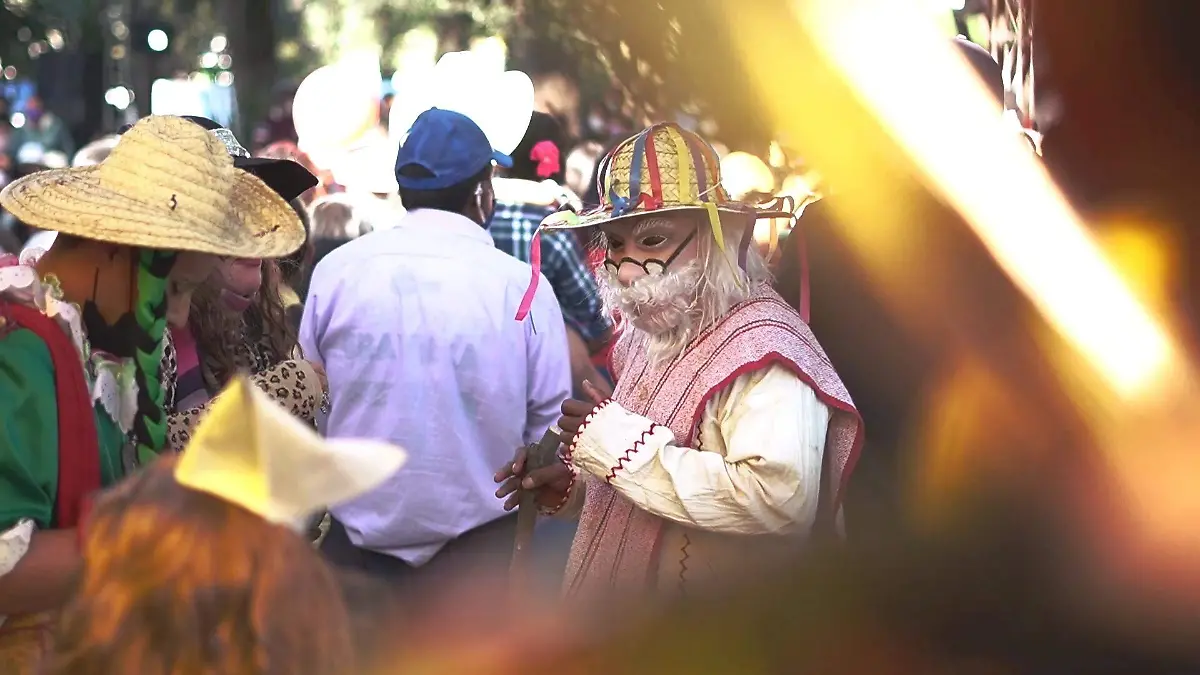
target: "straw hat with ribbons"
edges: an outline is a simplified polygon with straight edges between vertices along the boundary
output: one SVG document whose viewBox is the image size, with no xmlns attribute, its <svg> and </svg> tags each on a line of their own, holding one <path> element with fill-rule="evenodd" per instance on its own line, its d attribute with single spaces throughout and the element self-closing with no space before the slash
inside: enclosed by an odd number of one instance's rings
<svg viewBox="0 0 1200 675">
<path fill-rule="evenodd" d="M 767 204 L 757 205 L 734 201 L 721 184 L 720 160 L 715 150 L 699 136 L 673 123 L 659 123 L 622 142 L 602 161 L 597 179 L 601 202 L 598 208 L 582 214 L 564 211 L 550 215 L 541 224 L 540 229 L 551 230 L 585 227 L 657 213 L 676 211 L 704 212 L 718 250 L 726 251 L 721 215 L 769 219 L 793 216 L 788 199 L 775 199 Z M 517 320 L 523 320 L 532 302 L 540 265 L 539 243 L 535 234 L 531 258 L 535 269 L 532 282 L 518 311 Z M 747 228 L 738 249 L 743 256 L 752 237 L 752 228 Z M 777 245 L 777 234 L 773 229 L 771 241 L 772 253 Z"/>
<path fill-rule="evenodd" d="M 17 218 L 32 227 L 120 245 L 251 258 L 281 257 L 294 251 L 305 241 L 304 227 L 290 205 L 259 178 L 236 167 L 223 142 L 197 124 L 179 117 L 153 116 L 142 119 L 121 137 L 109 156 L 99 165 L 44 171 L 13 182 L 0 193 L 0 204 Z"/>
</svg>

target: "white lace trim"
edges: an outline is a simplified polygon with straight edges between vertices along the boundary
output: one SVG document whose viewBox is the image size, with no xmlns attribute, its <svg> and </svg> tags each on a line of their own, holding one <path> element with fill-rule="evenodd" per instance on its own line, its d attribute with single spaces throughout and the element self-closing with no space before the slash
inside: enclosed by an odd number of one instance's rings
<svg viewBox="0 0 1200 675">
<path fill-rule="evenodd" d="M 34 521 L 30 519 L 22 519 L 16 525 L 0 534 L 0 576 L 4 576 L 11 572 L 27 552 L 30 546 L 32 535 L 36 528 Z"/>
<path fill-rule="evenodd" d="M 37 255 L 23 255 L 19 265 L 0 267 L 0 295 L 7 297 L 12 301 L 34 307 L 59 323 L 70 336 L 79 354 L 82 362 L 86 361 L 88 351 L 80 312 L 75 305 L 62 300 L 62 293 L 53 277 L 41 278 L 32 264 L 36 259 Z"/>
<path fill-rule="evenodd" d="M 131 431 L 137 412 L 137 388 L 135 374 L 135 367 L 132 360 L 113 361 L 94 354 L 92 361 L 95 377 L 92 387 L 92 400 L 99 403 L 108 415 L 116 422 L 123 433 L 127 434 Z"/>
<path fill-rule="evenodd" d="M 4 576 L 11 572 L 28 551 L 31 543 L 32 535 L 36 529 L 34 521 L 30 519 L 23 519 L 7 531 L 0 533 L 0 576 Z M 6 622 L 7 616 L 0 615 L 0 627 Z"/>
<path fill-rule="evenodd" d="M 91 366 L 86 369 L 91 380 L 91 398 L 93 402 L 99 402 L 102 408 L 117 424 L 124 434 L 132 429 L 137 409 L 137 388 L 134 374 L 135 366 L 131 359 L 114 360 L 105 355 L 92 352 L 86 339 L 81 314 L 77 306 L 62 299 L 61 290 L 53 277 L 41 278 L 33 266 L 41 256 L 42 250 L 30 250 L 21 256 L 19 265 L 0 267 L 0 294 L 16 302 L 34 307 L 56 321 L 70 336 L 83 365 Z"/>
</svg>

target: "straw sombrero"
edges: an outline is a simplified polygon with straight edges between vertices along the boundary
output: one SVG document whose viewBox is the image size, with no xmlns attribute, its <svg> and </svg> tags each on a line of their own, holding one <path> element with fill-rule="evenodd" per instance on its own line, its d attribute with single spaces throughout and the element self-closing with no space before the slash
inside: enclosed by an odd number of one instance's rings
<svg viewBox="0 0 1200 675">
<path fill-rule="evenodd" d="M 714 237 L 724 246 L 719 213 L 747 215 L 756 219 L 765 218 L 791 217 L 791 213 L 777 204 L 762 207 L 733 200 L 721 183 L 720 160 L 711 146 L 697 135 L 673 123 L 659 123 L 620 143 L 602 162 L 598 185 L 600 197 L 600 207 L 582 214 L 563 212 L 552 214 L 540 226 L 548 230 L 586 227 L 647 214 L 685 210 L 707 210 Z"/>
<path fill-rule="evenodd" d="M 180 117 L 156 116 L 144 118 L 125 133 L 107 158 L 100 165 L 43 171 L 11 183 L 0 194 L 0 205 L 29 226 L 120 245 L 252 258 L 286 256 L 304 243 L 305 229 L 292 207 L 260 179 L 235 167 L 227 149 L 217 138 L 198 125 Z"/>
</svg>

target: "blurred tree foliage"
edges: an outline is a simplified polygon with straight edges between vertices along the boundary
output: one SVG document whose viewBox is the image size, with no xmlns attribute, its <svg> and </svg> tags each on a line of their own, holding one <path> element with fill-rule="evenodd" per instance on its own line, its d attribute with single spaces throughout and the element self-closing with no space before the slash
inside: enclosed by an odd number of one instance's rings
<svg viewBox="0 0 1200 675">
<path fill-rule="evenodd" d="M 212 39 L 216 34 L 226 32 L 220 13 L 224 0 L 158 0 L 154 2 L 143 0 L 143 4 L 152 7 L 155 14 L 172 25 L 175 31 L 171 46 L 172 65 L 179 71 L 188 72 L 197 69 L 199 56 L 208 50 Z"/>
<path fill-rule="evenodd" d="M 235 75 L 245 83 L 244 72 L 261 93 L 268 78 L 297 77 L 354 49 L 378 49 L 386 72 L 395 62 L 401 39 L 412 27 L 431 26 L 441 35 L 440 51 L 466 47 L 471 37 L 496 34 L 507 36 L 513 66 L 537 75 L 559 72 L 579 82 L 585 90 L 606 91 L 613 87 L 621 94 L 626 113 L 636 120 L 670 118 L 680 113 L 716 121 L 719 137 L 726 145 L 763 153 L 772 133 L 710 6 L 693 0 L 267 0 L 163 0 L 139 5 L 171 21 L 177 28 L 172 50 L 179 69 L 190 69 L 212 35 L 223 28 L 229 35 Z M 0 13 L 0 60 L 20 66 L 28 62 L 28 44 L 18 39 L 25 28 L 38 40 L 50 27 L 62 27 L 70 44 L 79 41 L 101 44 L 104 0 L 5 0 Z"/>
<path fill-rule="evenodd" d="M 679 113 L 716 122 L 716 136 L 729 146 L 764 154 L 773 135 L 724 31 L 709 3 L 686 0 L 525 0 L 520 16 L 529 44 L 516 49 L 533 70 L 560 63 L 564 70 L 586 73 L 599 67 L 623 96 L 627 109 L 638 119 L 656 120 L 675 117 Z"/>
<path fill-rule="evenodd" d="M 512 23 L 513 11 L 510 3 L 498 0 L 309 0 L 295 5 L 294 11 L 300 15 L 301 32 L 295 36 L 304 48 L 296 49 L 289 45 L 283 45 L 283 59 L 320 64 L 332 62 L 352 51 L 367 49 L 379 50 L 384 71 L 394 67 L 403 36 L 412 29 L 424 26 L 433 27 L 443 38 L 442 50 L 467 47 L 465 43 L 473 37 L 504 33 Z"/>
<path fill-rule="evenodd" d="M 419 26 L 435 27 L 442 39 L 438 51 L 463 48 L 471 37 L 502 33 L 508 40 L 512 66 L 536 75 L 559 72 L 579 82 L 584 89 L 606 91 L 614 85 L 623 98 L 626 113 L 636 119 L 662 119 L 680 113 L 716 120 L 723 143 L 763 153 L 772 135 L 711 10 L 695 0 L 399 0 L 310 0 L 295 6 L 302 16 L 300 33 L 281 42 L 280 55 L 287 71 L 300 76 L 317 64 L 330 62 L 351 49 L 375 48 L 380 51 L 385 71 L 394 63 L 404 33 Z"/>
<path fill-rule="evenodd" d="M 103 8 L 108 4 L 101 0 L 4 0 L 0 8 L 0 60 L 5 66 L 13 65 L 21 72 L 29 72 L 36 55 L 36 46 L 31 52 L 31 46 L 46 40 L 49 31 L 56 30 L 62 34 L 66 46 L 70 48 L 98 49 L 103 46 L 103 36 L 100 31 Z M 41 48 L 49 49 L 44 43 Z"/>
</svg>

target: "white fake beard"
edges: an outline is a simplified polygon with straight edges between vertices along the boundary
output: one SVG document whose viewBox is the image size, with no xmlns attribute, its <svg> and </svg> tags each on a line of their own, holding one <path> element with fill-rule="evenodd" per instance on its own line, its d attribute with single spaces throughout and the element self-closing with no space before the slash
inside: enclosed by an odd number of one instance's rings
<svg viewBox="0 0 1200 675">
<path fill-rule="evenodd" d="M 606 310 L 619 310 L 624 321 L 648 337 L 648 353 L 652 361 L 675 358 L 690 342 L 700 320 L 697 302 L 702 284 L 702 266 L 695 260 L 675 271 L 669 271 L 657 276 L 643 275 L 627 287 L 621 284 L 616 274 L 603 266 L 598 272 L 599 290 Z"/>
</svg>

